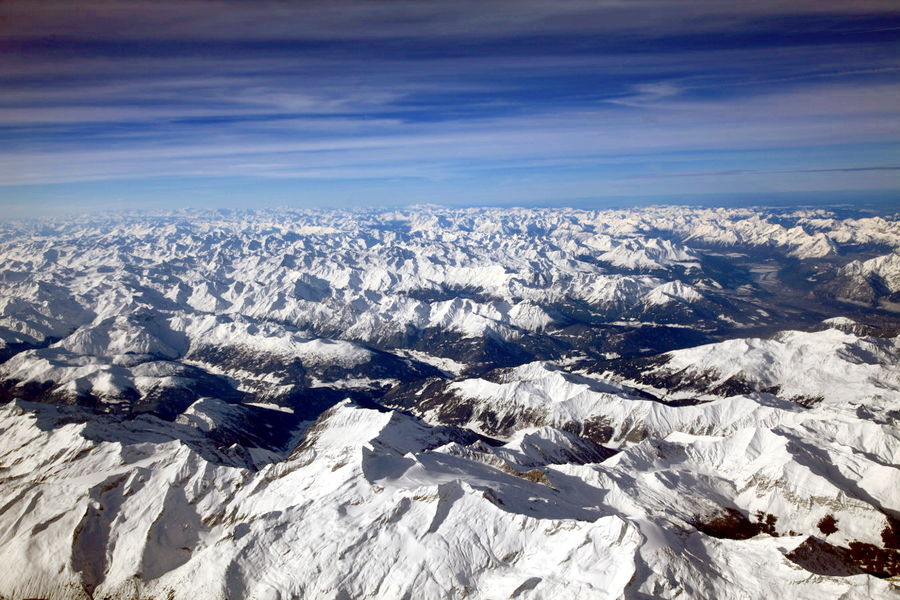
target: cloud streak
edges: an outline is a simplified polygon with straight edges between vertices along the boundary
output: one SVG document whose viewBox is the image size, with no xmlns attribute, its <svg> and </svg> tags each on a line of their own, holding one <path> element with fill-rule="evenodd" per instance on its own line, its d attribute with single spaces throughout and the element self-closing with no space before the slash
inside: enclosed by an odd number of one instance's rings
<svg viewBox="0 0 900 600">
<path fill-rule="evenodd" d="M 665 179 L 720 178 L 723 187 L 753 175 L 766 185 L 888 188 L 900 142 L 900 15 L 894 3 L 812 2 L 761 2 L 738 6 L 709 1 L 637 0 L 629 3 L 585 1 L 404 2 L 350 1 L 319 3 L 196 1 L 163 3 L 129 2 L 4 2 L 0 12 L 0 191 L 10 198 L 29 186 L 118 180 L 114 193 L 126 196 L 140 187 L 138 181 L 160 178 L 182 181 L 185 198 L 193 188 L 190 179 L 282 180 L 346 182 L 420 180 L 463 194 L 482 188 L 499 194 L 501 173 L 553 185 L 568 176 L 566 187 L 597 195 L 627 187 L 641 193 L 666 193 Z"/>
</svg>

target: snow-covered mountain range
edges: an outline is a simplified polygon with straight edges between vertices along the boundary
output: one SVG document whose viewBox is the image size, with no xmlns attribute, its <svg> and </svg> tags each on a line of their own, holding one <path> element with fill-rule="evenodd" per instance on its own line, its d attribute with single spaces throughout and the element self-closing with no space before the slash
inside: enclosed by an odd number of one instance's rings
<svg viewBox="0 0 900 600">
<path fill-rule="evenodd" d="M 825 210 L 784 211 L 666 207 L 612 211 L 560 209 L 449 209 L 422 207 L 397 211 L 228 211 L 125 215 L 0 223 L 0 559 L 15 568 L 0 570 L 0 598 L 753 598 L 894 597 L 900 564 L 900 218 L 839 215 Z"/>
</svg>

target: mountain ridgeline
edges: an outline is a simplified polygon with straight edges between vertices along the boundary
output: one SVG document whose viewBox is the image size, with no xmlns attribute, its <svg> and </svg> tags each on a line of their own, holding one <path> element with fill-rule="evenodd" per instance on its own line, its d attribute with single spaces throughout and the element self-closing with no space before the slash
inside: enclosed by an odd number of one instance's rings
<svg viewBox="0 0 900 600">
<path fill-rule="evenodd" d="M 15 567 L 0 571 L 0 598 L 188 598 L 192 600 L 322 598 L 773 598 L 866 598 L 895 596 L 900 566 L 900 218 L 827 211 L 664 207 L 608 211 L 561 209 L 449 209 L 422 207 L 392 211 L 231 211 L 130 214 L 0 223 L 0 560 Z"/>
</svg>

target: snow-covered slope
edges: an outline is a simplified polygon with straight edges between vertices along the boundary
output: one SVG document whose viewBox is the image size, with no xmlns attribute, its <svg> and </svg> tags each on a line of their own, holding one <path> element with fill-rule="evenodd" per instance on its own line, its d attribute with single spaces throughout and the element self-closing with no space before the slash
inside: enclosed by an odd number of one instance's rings
<svg viewBox="0 0 900 600">
<path fill-rule="evenodd" d="M 417 210 L 383 213 L 255 213 L 172 215 L 51 223 L 7 223 L 0 226 L 0 339 L 4 344 L 29 343 L 64 337 L 83 326 L 111 328 L 109 343 L 173 353 L 170 339 L 157 349 L 150 340 L 116 339 L 116 323 L 127 323 L 132 312 L 171 314 L 222 314 L 288 324 L 314 335 L 366 342 L 407 340 L 412 332 L 437 329 L 468 337 L 490 334 L 513 340 L 583 317 L 584 309 L 610 321 L 639 314 L 642 303 L 662 307 L 667 299 L 695 300 L 690 284 L 699 283 L 719 300 L 726 317 L 733 318 L 736 308 L 721 291 L 735 275 L 709 269 L 703 254 L 710 245 L 778 250 L 799 257 L 834 257 L 839 250 L 869 244 L 899 248 L 898 222 L 881 219 L 828 219 L 803 212 L 775 217 L 745 209 L 712 211 L 669 207 L 630 211 L 518 210 Z M 877 273 L 892 293 L 898 265 L 888 256 L 843 266 L 842 274 Z M 102 331 L 80 333 L 82 344 L 106 343 Z M 655 320 L 678 322 L 684 312 L 656 310 Z M 744 315 L 750 323 L 760 321 L 753 311 Z M 682 239 L 678 241 L 657 237 L 661 233 Z M 587 303 L 574 312 L 570 302 Z"/>
<path fill-rule="evenodd" d="M 900 229 L 897 218 L 841 218 L 829 212 L 655 207 L 625 211 L 423 208 L 396 211 L 250 211 L 129 215 L 40 222 L 0 223 L 0 562 L 0 599 L 471 598 L 891 598 L 899 592 L 900 547 L 900 322 L 894 314 Z"/>
<path fill-rule="evenodd" d="M 490 379 L 476 378 L 450 382 L 434 381 L 389 398 L 398 406 L 412 409 L 430 421 L 454 423 L 504 438 L 525 427 L 552 426 L 577 433 L 600 443 L 620 445 L 649 438 L 663 438 L 675 431 L 695 435 L 721 435 L 754 425 L 769 425 L 809 418 L 810 412 L 801 407 L 824 402 L 832 413 L 852 413 L 861 410 L 888 420 L 900 396 L 900 337 L 889 339 L 860 337 L 832 328 L 813 333 L 785 331 L 770 339 L 739 339 L 676 351 L 598 376 L 569 373 L 548 363 L 533 363 L 504 371 Z"/>
<path fill-rule="evenodd" d="M 837 520 L 838 532 L 827 538 L 830 545 L 877 544 L 889 521 L 884 511 L 896 506 L 898 444 L 892 427 L 844 419 L 814 417 L 768 428 L 748 427 L 717 437 L 678 434 L 642 442 L 601 463 L 552 465 L 568 448 L 566 435 L 543 429 L 495 450 L 457 431 L 432 428 L 403 415 L 342 403 L 324 413 L 289 458 L 254 471 L 202 456 L 178 440 L 123 431 L 121 424 L 52 425 L 57 408 L 10 404 L 0 410 L 4 439 L 2 558 L 8 564 L 29 556 L 29 568 L 4 570 L 0 585 L 11 597 L 174 597 L 178 598 L 289 597 L 489 598 L 514 596 L 578 598 L 665 597 L 769 598 L 790 584 L 794 598 L 890 596 L 891 584 L 863 574 L 821 577 L 785 558 L 810 536 L 825 538 L 816 525 L 828 514 Z M 715 522 L 730 511 L 775 516 L 773 529 L 746 540 Z"/>
<path fill-rule="evenodd" d="M 838 298 L 847 302 L 878 306 L 896 312 L 900 311 L 900 251 L 864 260 L 854 260 L 839 270 L 835 279 L 827 284 L 826 288 Z"/>
<path fill-rule="evenodd" d="M 738 339 L 671 352 L 661 357 L 663 363 L 640 374 L 643 380 L 662 381 L 670 388 L 687 389 L 697 392 L 722 390 L 726 392 L 741 386 L 777 394 L 787 399 L 820 399 L 835 405 L 849 406 L 862 404 L 880 406 L 897 398 L 900 393 L 900 337 L 889 339 L 859 336 L 846 330 L 848 321 L 837 321 L 838 328 L 832 327 L 816 332 L 785 331 L 766 339 Z"/>
</svg>

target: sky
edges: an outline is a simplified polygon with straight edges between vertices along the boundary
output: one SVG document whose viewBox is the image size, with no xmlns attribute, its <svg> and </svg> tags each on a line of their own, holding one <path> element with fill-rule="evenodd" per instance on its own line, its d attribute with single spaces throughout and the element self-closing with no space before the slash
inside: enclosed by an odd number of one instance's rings
<svg viewBox="0 0 900 600">
<path fill-rule="evenodd" d="M 328 208 L 433 203 L 455 205 L 589 205 L 608 199 L 755 197 L 801 194 L 804 198 L 879 195 L 900 198 L 900 2 L 816 0 L 733 2 L 722 0 L 344 0 L 296 2 L 207 0 L 137 1 L 0 1 L 0 210 L 10 216 L 109 208 L 234 207 L 291 206 Z"/>
</svg>

